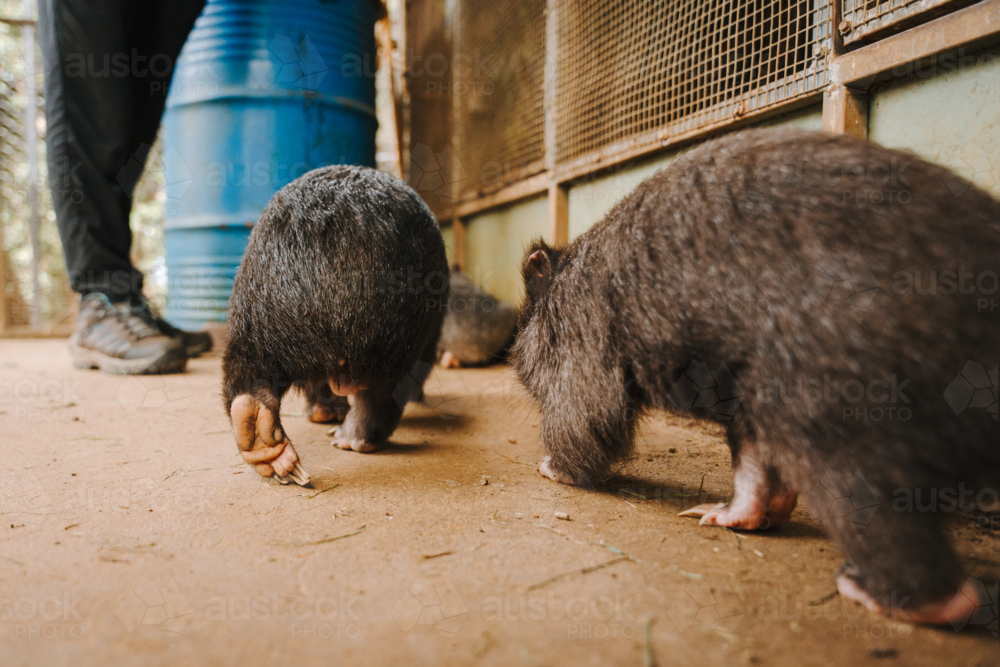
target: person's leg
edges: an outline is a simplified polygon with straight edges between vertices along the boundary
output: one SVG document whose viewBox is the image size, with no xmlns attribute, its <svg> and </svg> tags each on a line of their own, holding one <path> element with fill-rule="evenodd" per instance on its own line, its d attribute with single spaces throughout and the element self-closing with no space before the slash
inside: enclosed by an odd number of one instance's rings
<svg viewBox="0 0 1000 667">
<path fill-rule="evenodd" d="M 49 173 L 54 205 L 72 288 L 79 293 L 102 292 L 114 303 L 141 293 L 142 276 L 130 263 L 131 232 L 129 226 L 132 193 L 159 126 L 172 66 L 204 2 L 136 3 L 125 0 L 39 0 L 39 30 L 44 59 Z M 150 58 L 160 53 L 155 71 L 150 71 Z M 170 63 L 164 72 L 163 59 Z"/>
<path fill-rule="evenodd" d="M 130 57 L 135 64 L 132 81 L 132 112 L 133 124 L 128 139 L 128 163 L 119 171 L 118 179 L 129 192 L 133 190 L 158 132 L 171 79 L 184 43 L 205 4 L 205 0 L 143 1 L 135 10 L 134 28 L 129 37 Z"/>
<path fill-rule="evenodd" d="M 138 317 L 129 303 L 142 301 L 142 276 L 130 262 L 131 232 L 129 226 L 132 193 L 148 151 L 137 151 L 143 142 L 153 143 L 164 101 L 149 84 L 157 75 L 142 72 L 138 42 L 148 49 L 150 29 L 138 30 L 137 23 L 154 20 L 146 6 L 124 0 L 39 0 L 39 30 L 45 69 L 45 81 L 49 178 L 57 220 L 72 288 L 83 295 L 75 333 L 70 344 L 75 366 L 121 373 L 144 373 L 183 369 L 188 358 L 183 339 L 161 331 L 152 317 Z M 172 65 L 195 18 L 191 15 L 188 27 L 167 21 L 172 39 L 152 44 L 177 45 L 170 57 Z"/>
</svg>

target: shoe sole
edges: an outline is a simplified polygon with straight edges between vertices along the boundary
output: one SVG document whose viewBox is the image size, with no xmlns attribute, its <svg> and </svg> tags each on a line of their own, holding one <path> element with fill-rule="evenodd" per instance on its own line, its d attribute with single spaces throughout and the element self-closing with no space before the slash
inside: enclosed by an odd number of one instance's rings
<svg viewBox="0 0 1000 667">
<path fill-rule="evenodd" d="M 105 373 L 133 375 L 159 373 L 181 372 L 186 369 L 187 357 L 184 348 L 176 348 L 168 351 L 156 358 L 124 359 L 113 357 L 92 349 L 71 345 L 71 350 L 74 367 L 84 369 L 97 369 Z"/>
<path fill-rule="evenodd" d="M 186 350 L 188 357 L 196 357 L 212 349 L 212 342 L 206 343 L 196 343 L 186 347 Z"/>
</svg>

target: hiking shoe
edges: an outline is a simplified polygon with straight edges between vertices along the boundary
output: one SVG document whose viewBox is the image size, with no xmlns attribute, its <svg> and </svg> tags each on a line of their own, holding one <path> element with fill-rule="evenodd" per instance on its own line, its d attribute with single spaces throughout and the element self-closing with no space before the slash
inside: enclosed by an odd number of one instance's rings
<svg viewBox="0 0 1000 667">
<path fill-rule="evenodd" d="M 184 346 L 189 357 L 195 357 L 211 350 L 213 345 L 212 339 L 209 333 L 205 332 L 194 332 L 182 330 L 173 326 L 160 317 L 155 317 L 154 321 L 160 332 L 173 338 L 179 338 Z"/>
<path fill-rule="evenodd" d="M 212 349 L 212 337 L 206 332 L 191 332 L 182 330 L 175 327 L 162 318 L 155 315 L 144 297 L 137 297 L 133 296 L 130 302 L 132 314 L 142 319 L 168 337 L 179 339 L 186 350 L 188 357 L 195 357 Z"/>
<path fill-rule="evenodd" d="M 76 329 L 70 340 L 70 346 L 74 367 L 96 369 L 112 374 L 143 374 L 182 371 L 186 367 L 187 355 L 184 345 L 179 339 L 166 336 L 142 318 L 134 315 L 127 303 L 112 304 L 106 295 L 99 293 L 90 293 L 82 297 L 77 318 Z"/>
</svg>

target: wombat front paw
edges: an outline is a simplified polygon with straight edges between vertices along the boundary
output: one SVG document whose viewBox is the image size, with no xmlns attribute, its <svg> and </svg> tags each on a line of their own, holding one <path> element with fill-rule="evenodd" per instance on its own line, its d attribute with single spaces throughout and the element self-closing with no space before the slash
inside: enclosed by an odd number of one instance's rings
<svg viewBox="0 0 1000 667">
<path fill-rule="evenodd" d="M 909 623 L 932 625 L 941 625 L 950 624 L 957 628 L 961 627 L 968 623 L 980 606 L 989 605 L 989 600 L 981 600 L 976 587 L 969 580 L 951 597 L 941 602 L 929 604 L 913 609 L 883 605 L 866 592 L 849 576 L 841 574 L 837 579 L 838 592 L 844 597 L 860 603 L 871 612 L 883 617 L 890 617 L 894 620 Z"/>
<path fill-rule="evenodd" d="M 578 485 L 572 477 L 555 469 L 551 461 L 551 456 L 546 456 L 538 465 L 537 469 L 541 475 L 561 484 L 572 485 Z"/>
<path fill-rule="evenodd" d="M 291 482 L 304 486 L 310 484 L 310 477 L 301 465 L 296 452 L 280 427 L 275 425 L 274 415 L 268 408 L 247 393 L 239 396 L 233 401 L 230 412 L 237 444 L 243 458 L 261 475 L 265 477 L 275 476 L 281 484 Z"/>
<path fill-rule="evenodd" d="M 362 438 L 354 437 L 343 427 L 336 427 L 328 430 L 328 435 L 334 436 L 331 444 L 345 450 L 351 450 L 361 453 L 369 453 L 377 451 L 383 447 L 384 443 L 374 443 L 368 442 Z"/>
</svg>

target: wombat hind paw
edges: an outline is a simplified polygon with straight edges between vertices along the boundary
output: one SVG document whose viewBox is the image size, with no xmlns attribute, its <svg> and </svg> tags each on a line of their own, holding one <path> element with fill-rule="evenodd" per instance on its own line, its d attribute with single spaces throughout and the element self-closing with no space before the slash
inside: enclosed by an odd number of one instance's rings
<svg viewBox="0 0 1000 667">
<path fill-rule="evenodd" d="M 866 592 L 851 577 L 841 574 L 837 579 L 838 592 L 844 597 L 860 603 L 871 612 L 883 617 L 888 617 L 901 622 L 928 625 L 944 625 L 949 624 L 958 629 L 965 626 L 981 606 L 990 603 L 981 599 L 977 588 L 971 581 L 967 581 L 953 596 L 943 601 L 924 605 L 918 608 L 911 609 L 883 605 Z"/>
<path fill-rule="evenodd" d="M 461 361 L 453 354 L 449 351 L 445 351 L 442 356 L 440 362 L 440 366 L 446 369 L 456 369 L 462 367 Z"/>
<path fill-rule="evenodd" d="M 323 406 L 314 406 L 308 416 L 308 420 L 313 423 L 338 423 L 343 422 L 346 417 L 347 410 L 343 408 L 331 408 Z"/>
<path fill-rule="evenodd" d="M 353 437 L 342 427 L 335 427 L 329 430 L 327 434 L 333 437 L 332 444 L 344 450 L 351 450 L 361 453 L 371 453 L 377 451 L 382 448 L 381 444 L 368 442 L 361 438 Z"/>
<path fill-rule="evenodd" d="M 699 525 L 711 525 L 743 530 L 763 530 L 780 526 L 788 522 L 797 503 L 797 494 L 787 493 L 767 498 L 766 505 L 756 500 L 743 500 L 738 493 L 730 505 L 724 503 L 699 505 L 679 513 L 678 516 L 689 516 L 700 517 Z"/>
<path fill-rule="evenodd" d="M 538 465 L 537 469 L 541 475 L 561 484 L 572 485 L 577 485 L 574 479 L 570 476 L 555 469 L 551 462 L 551 456 L 546 456 Z"/>
<path fill-rule="evenodd" d="M 280 426 L 276 426 L 274 416 L 268 408 L 248 394 L 242 394 L 234 400 L 231 407 L 231 415 L 235 437 L 239 450 L 245 461 L 264 477 L 276 476 L 279 482 L 284 483 L 291 481 L 303 486 L 310 484 L 310 477 L 301 465 L 294 448 L 283 432 Z"/>
</svg>

